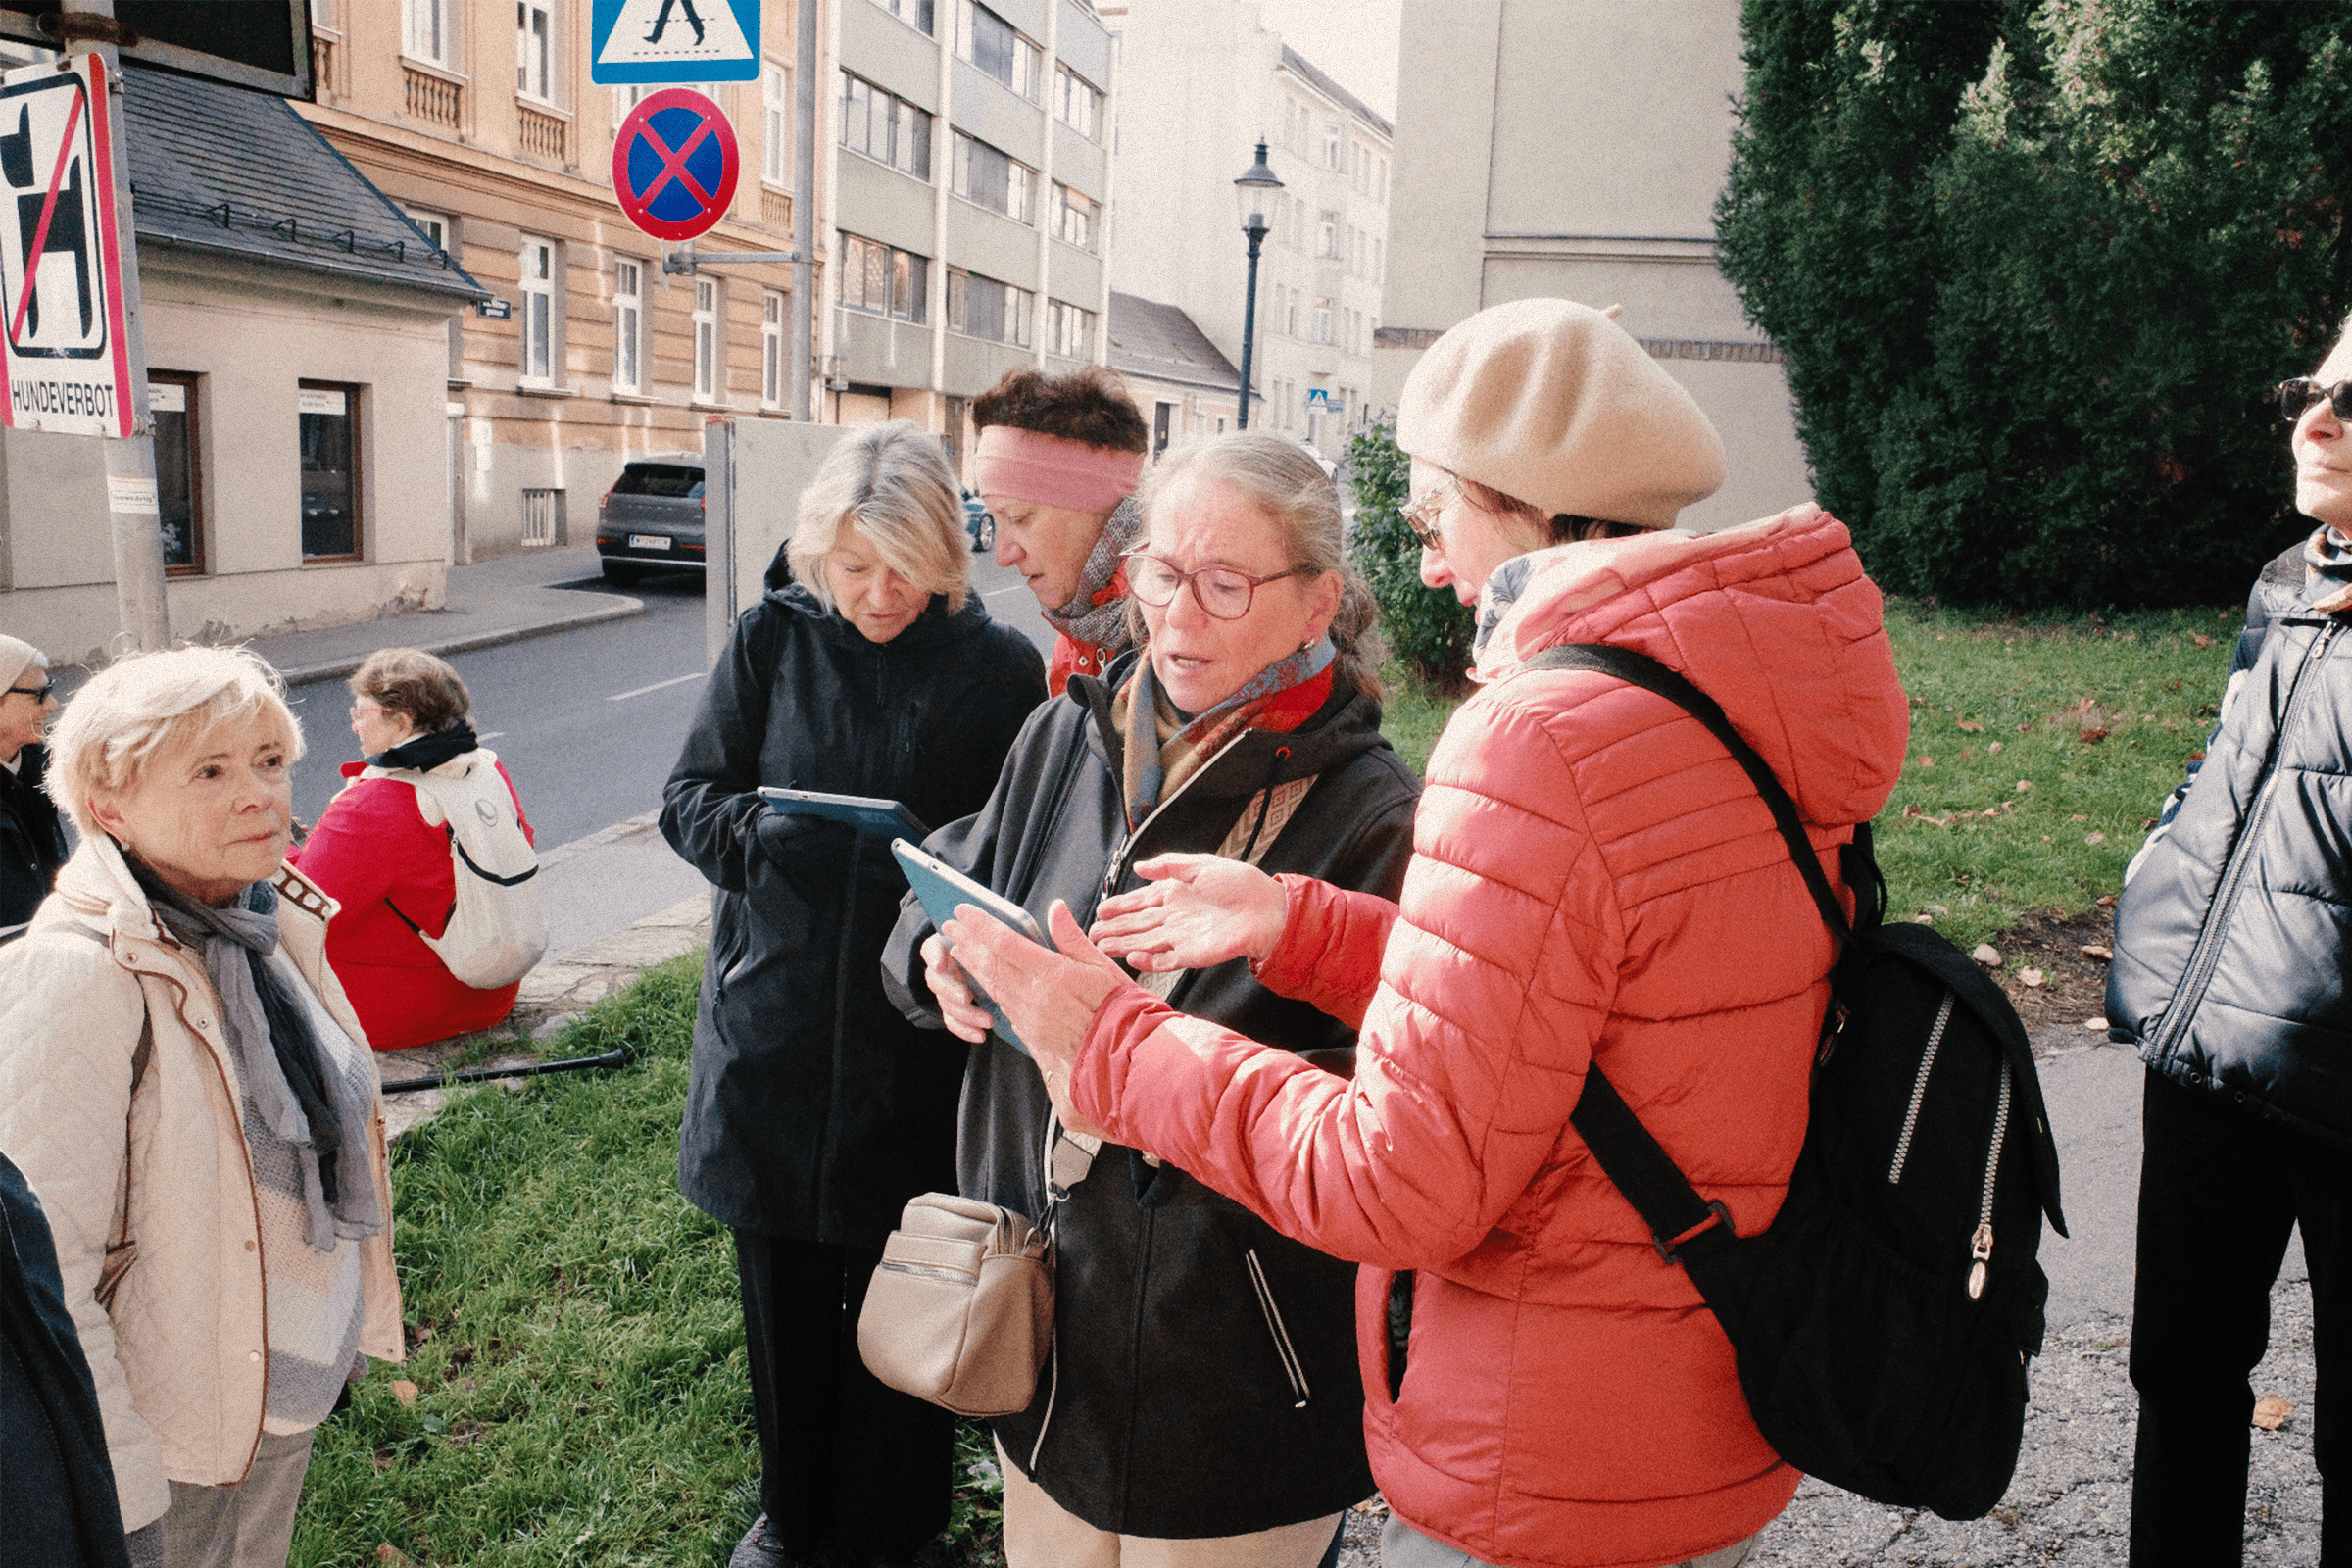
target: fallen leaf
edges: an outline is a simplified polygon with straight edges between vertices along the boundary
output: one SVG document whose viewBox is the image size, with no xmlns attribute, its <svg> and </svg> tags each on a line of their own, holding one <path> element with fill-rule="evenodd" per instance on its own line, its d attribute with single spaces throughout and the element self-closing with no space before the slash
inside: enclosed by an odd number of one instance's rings
<svg viewBox="0 0 2352 1568">
<path fill-rule="evenodd" d="M 2044 984 L 2046 977 L 2041 969 L 2029 967 L 2019 970 L 2016 976 L 2022 984 L 2031 988 L 2037 988 Z"/>
<path fill-rule="evenodd" d="M 2084 745 L 2094 744 L 2106 738 L 2112 731 L 2107 727 L 2090 727 L 2080 730 L 2080 738 Z"/>
<path fill-rule="evenodd" d="M 2015 788 L 2018 793 L 2030 792 L 2034 787 L 2031 780 L 2022 779 L 2017 782 Z"/>
<path fill-rule="evenodd" d="M 1989 743 L 1988 752 L 1992 754 L 1997 754 L 2002 751 L 2004 743 L 1997 741 Z"/>
<path fill-rule="evenodd" d="M 2041 842 L 2048 844 L 2053 842 L 2051 835 L 2042 835 Z"/>
<path fill-rule="evenodd" d="M 1927 912 L 1936 915 L 1945 915 L 1950 912 L 1948 906 L 1937 904 L 1930 904 L 1923 906 Z"/>
<path fill-rule="evenodd" d="M 2094 1016 L 2083 1021 L 2083 1028 L 2089 1032 L 2104 1033 L 2110 1028 L 2109 1022 L 2104 1016 Z"/>
<path fill-rule="evenodd" d="M 2084 956 L 2103 961 L 2111 961 L 2113 956 L 2110 947 L 2098 945 L 2083 945 L 2080 950 Z"/>
<path fill-rule="evenodd" d="M 2095 831 L 2085 835 L 2084 841 L 2086 845 L 2096 846 L 2105 842 L 2107 836 L 2101 831 Z"/>
<path fill-rule="evenodd" d="M 2082 821 L 2087 820 L 2087 816 L 2084 814 L 2078 813 L 2070 816 L 2069 821 Z"/>
<path fill-rule="evenodd" d="M 1974 761 L 1976 755 L 1973 748 L 1963 747 L 1962 758 L 1964 761 Z"/>
<path fill-rule="evenodd" d="M 2215 639 L 2202 633 L 2192 634 L 2192 641 L 2197 648 L 2204 649 L 2214 646 Z"/>
<path fill-rule="evenodd" d="M 1924 912 L 1913 916 L 1913 922 L 1932 926 L 1934 922 L 1934 916 Z"/>
<path fill-rule="evenodd" d="M 398 1401 L 404 1406 L 415 1405 L 418 1393 L 417 1385 L 412 1381 L 403 1379 L 393 1381 L 390 1386 Z"/>
<path fill-rule="evenodd" d="M 1926 814 L 1921 808 L 1914 804 L 1905 806 L 1902 813 L 1903 817 L 1908 818 L 1922 817 Z"/>
<path fill-rule="evenodd" d="M 2016 725 L 2017 732 L 2022 734 L 2030 732 L 2032 727 L 2030 723 L 2026 722 L 2021 722 Z"/>
<path fill-rule="evenodd" d="M 1918 760 L 1919 765 L 1924 768 L 1931 768 L 1936 764 L 1933 756 L 1923 755 Z"/>
<path fill-rule="evenodd" d="M 2293 1408 L 2290 1402 L 2275 1395 L 2265 1395 L 2256 1401 L 2251 1419 L 2254 1426 L 2266 1431 L 2276 1431 L 2280 1429 Z"/>
<path fill-rule="evenodd" d="M 1989 944 L 1980 944 L 1973 951 L 1971 956 L 1974 961 L 1988 967 L 1999 967 L 2003 961 L 2002 955 Z"/>
<path fill-rule="evenodd" d="M 1967 732 L 1982 732 L 1984 726 L 1981 722 L 1963 720 L 1958 722 L 1956 726 L 1959 730 Z"/>
<path fill-rule="evenodd" d="M 2110 895 L 2101 897 L 2095 901 L 2099 907 L 2114 907 L 2117 902 L 2116 896 Z"/>
</svg>

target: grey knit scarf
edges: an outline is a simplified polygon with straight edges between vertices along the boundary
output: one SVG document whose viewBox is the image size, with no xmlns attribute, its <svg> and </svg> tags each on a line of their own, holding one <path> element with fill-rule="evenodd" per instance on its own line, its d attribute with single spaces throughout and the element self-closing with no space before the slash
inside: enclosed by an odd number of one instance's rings
<svg viewBox="0 0 2352 1568">
<path fill-rule="evenodd" d="M 179 893 L 127 854 L 125 860 L 166 929 L 200 955 L 220 1005 L 220 1015 L 248 1096 L 269 1133 L 295 1151 L 312 1245 L 319 1252 L 333 1252 L 339 1238 L 357 1239 L 379 1233 L 385 1220 L 368 1162 L 370 1101 L 351 1095 L 314 1034 L 307 1007 L 266 961 L 279 947 L 276 892 L 267 883 L 254 883 L 227 907 L 214 908 Z"/>
<path fill-rule="evenodd" d="M 1042 612 L 1044 620 L 1075 641 L 1106 649 L 1113 655 L 1125 651 L 1131 644 L 1125 616 L 1127 599 L 1122 595 L 1098 606 L 1094 598 L 1110 585 L 1119 570 L 1123 554 L 1142 536 L 1143 516 L 1134 496 L 1122 500 L 1109 515 L 1083 569 L 1078 590 L 1068 602 L 1058 608 Z"/>
</svg>

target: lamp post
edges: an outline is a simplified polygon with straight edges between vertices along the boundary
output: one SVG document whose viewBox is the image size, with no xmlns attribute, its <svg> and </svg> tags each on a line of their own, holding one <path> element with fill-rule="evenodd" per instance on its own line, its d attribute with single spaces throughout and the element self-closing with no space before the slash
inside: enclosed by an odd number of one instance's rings
<svg viewBox="0 0 2352 1568">
<path fill-rule="evenodd" d="M 1282 182 L 1266 163 L 1267 143 L 1257 141 L 1253 165 L 1235 181 L 1243 230 L 1248 238 L 1248 274 L 1240 376 L 1239 429 L 1247 430 L 1250 420 L 1254 330 L 1254 300 L 1261 244 L 1269 229 L 1265 214 L 1275 193 L 1282 189 Z"/>
</svg>

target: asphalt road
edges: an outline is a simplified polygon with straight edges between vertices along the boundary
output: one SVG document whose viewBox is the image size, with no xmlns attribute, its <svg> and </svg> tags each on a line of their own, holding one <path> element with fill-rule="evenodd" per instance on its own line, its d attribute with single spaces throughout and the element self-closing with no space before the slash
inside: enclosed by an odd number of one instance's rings
<svg viewBox="0 0 2352 1568">
<path fill-rule="evenodd" d="M 703 688 L 706 606 L 700 574 L 679 572 L 651 577 L 626 591 L 645 605 L 643 615 L 453 656 L 450 661 L 472 692 L 474 726 L 514 781 L 547 865 L 551 953 L 564 952 L 704 891 L 701 877 L 673 855 L 649 823 L 697 710 Z M 347 687 L 337 679 L 305 684 L 289 693 L 313 748 L 297 767 L 294 808 L 302 819 L 314 822 L 342 785 L 341 764 L 360 760 L 358 740 L 349 729 Z M 1022 627 L 1043 651 L 1054 641 L 1021 578 L 983 556 L 974 561 L 973 584 L 994 615 Z M 591 578 L 558 586 L 595 593 L 619 593 Z"/>
</svg>

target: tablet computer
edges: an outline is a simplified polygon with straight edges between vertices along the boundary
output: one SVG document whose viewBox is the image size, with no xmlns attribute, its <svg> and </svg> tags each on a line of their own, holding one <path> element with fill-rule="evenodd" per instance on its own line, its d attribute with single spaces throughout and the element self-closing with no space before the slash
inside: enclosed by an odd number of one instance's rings
<svg viewBox="0 0 2352 1568">
<path fill-rule="evenodd" d="M 960 905 L 970 905 L 1040 945 L 1051 946 L 1043 930 L 1027 910 L 902 838 L 892 844 L 892 850 L 934 927 L 943 927 Z M 993 1015 L 995 1032 L 1007 1043 L 1027 1054 L 1028 1049 L 991 999 L 973 982 L 971 986 L 975 1000 L 985 1004 Z"/>
<path fill-rule="evenodd" d="M 757 791 L 773 811 L 844 821 L 868 832 L 919 839 L 928 836 L 929 829 L 900 802 L 886 799 L 763 786 Z"/>
</svg>

